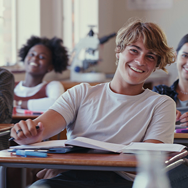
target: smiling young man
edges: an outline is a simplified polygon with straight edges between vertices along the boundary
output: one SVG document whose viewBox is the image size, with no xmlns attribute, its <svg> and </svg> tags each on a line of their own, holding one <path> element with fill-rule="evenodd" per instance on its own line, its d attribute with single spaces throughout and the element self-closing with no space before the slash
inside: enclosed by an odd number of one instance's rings
<svg viewBox="0 0 188 188">
<path fill-rule="evenodd" d="M 167 96 L 163 96 L 143 88 L 143 84 L 152 72 L 157 68 L 164 70 L 166 65 L 174 62 L 174 55 L 172 49 L 168 47 L 165 36 L 161 29 L 155 23 L 142 22 L 139 20 L 135 20 L 119 30 L 116 39 L 116 59 L 117 69 L 111 82 L 107 83 L 103 83 L 93 87 L 85 83 L 76 86 L 70 89 L 62 95 L 48 111 L 33 121 L 32 120 L 22 121 L 14 125 L 11 131 L 11 135 L 18 144 L 28 144 L 44 140 L 56 134 L 66 128 L 67 130 L 67 138 L 72 139 L 81 136 L 112 143 L 123 144 L 128 144 L 132 142 L 173 143 L 173 139 L 175 123 L 175 104 L 172 99 Z M 71 187 L 71 188 L 78 187 L 96 187 L 109 188 L 132 187 L 133 181 L 127 180 L 128 174 L 123 172 L 87 171 L 72 170 L 64 172 L 53 178 L 40 180 L 33 184 L 31 187 L 36 187 L 45 186 L 50 188 Z M 36 130 L 38 124 L 40 128 Z"/>
</svg>

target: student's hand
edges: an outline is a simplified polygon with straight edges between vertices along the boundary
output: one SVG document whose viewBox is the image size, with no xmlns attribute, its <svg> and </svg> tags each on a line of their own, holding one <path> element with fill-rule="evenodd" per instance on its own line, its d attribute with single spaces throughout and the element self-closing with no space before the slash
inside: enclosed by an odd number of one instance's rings
<svg viewBox="0 0 188 188">
<path fill-rule="evenodd" d="M 67 171 L 68 170 L 56 169 L 44 169 L 40 171 L 36 174 L 37 178 L 42 179 L 48 179 L 52 178 L 56 176 L 60 173 Z"/>
<path fill-rule="evenodd" d="M 188 112 L 186 112 L 179 117 L 180 125 L 183 126 L 188 126 Z"/>
<path fill-rule="evenodd" d="M 181 112 L 176 109 L 176 121 L 179 121 L 180 120 Z"/>
<path fill-rule="evenodd" d="M 42 123 L 40 121 L 38 124 L 32 120 L 30 119 L 29 119 L 25 121 L 21 120 L 19 123 L 15 124 L 11 130 L 11 137 L 13 137 L 15 142 L 19 144 L 29 144 L 42 141 L 42 134 L 44 130 L 44 127 Z M 39 126 L 39 129 L 36 129 L 36 126 Z"/>
</svg>

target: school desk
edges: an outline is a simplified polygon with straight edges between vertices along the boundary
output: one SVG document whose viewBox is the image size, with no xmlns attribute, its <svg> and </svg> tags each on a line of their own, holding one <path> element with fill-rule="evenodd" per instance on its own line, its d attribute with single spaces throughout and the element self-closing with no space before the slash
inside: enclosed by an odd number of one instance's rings
<svg viewBox="0 0 188 188">
<path fill-rule="evenodd" d="M 108 154 L 86 153 L 78 153 L 56 154 L 48 154 L 48 158 L 26 157 L 17 156 L 5 150 L 0 151 L 0 188 L 6 188 L 6 167 L 27 168 L 45 168 L 58 169 L 81 170 L 93 170 L 116 171 L 123 171 L 136 172 L 137 161 L 134 154 Z M 183 160 L 184 157 L 188 155 L 188 150 L 184 150 L 179 153 L 169 153 L 165 161 L 164 161 L 166 166 L 176 166 L 178 162 Z"/>
<path fill-rule="evenodd" d="M 184 144 L 188 144 L 188 133 L 174 133 L 174 143 Z"/>
</svg>

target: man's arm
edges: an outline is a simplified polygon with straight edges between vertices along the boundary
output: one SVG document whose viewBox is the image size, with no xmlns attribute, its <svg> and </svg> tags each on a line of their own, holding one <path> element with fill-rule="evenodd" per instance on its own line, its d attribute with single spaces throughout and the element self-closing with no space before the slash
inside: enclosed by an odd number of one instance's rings
<svg viewBox="0 0 188 188">
<path fill-rule="evenodd" d="M 158 140 L 153 139 L 149 139 L 142 142 L 153 143 L 164 143 Z"/>
<path fill-rule="evenodd" d="M 66 122 L 63 116 L 61 115 L 57 112 L 53 110 L 49 110 L 34 120 L 27 119 L 29 120 L 23 121 L 23 120 L 16 124 L 14 126 L 11 130 L 11 137 L 14 137 L 16 142 L 19 144 L 29 144 L 42 141 L 43 140 L 55 135 L 62 131 L 66 126 Z M 39 127 L 39 129 L 36 129 L 37 124 Z M 22 130 L 17 133 L 15 133 L 19 130 Z"/>
<path fill-rule="evenodd" d="M 14 93 L 14 76 L 8 70 L 0 68 L 0 123 L 10 123 L 12 118 L 13 101 Z"/>
</svg>

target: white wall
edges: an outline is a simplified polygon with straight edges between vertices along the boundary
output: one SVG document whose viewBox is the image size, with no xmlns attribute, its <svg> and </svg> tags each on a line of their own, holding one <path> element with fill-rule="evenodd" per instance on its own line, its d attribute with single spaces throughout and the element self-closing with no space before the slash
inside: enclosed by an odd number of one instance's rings
<svg viewBox="0 0 188 188">
<path fill-rule="evenodd" d="M 106 33 L 114 31 L 118 31 L 119 28 L 123 26 L 126 21 L 131 17 L 138 17 L 148 21 L 156 22 L 165 31 L 169 45 L 175 48 L 182 36 L 188 33 L 188 25 L 187 23 L 188 13 L 187 9 L 188 5 L 188 0 L 173 0 L 173 4 L 172 8 L 168 9 L 146 10 L 129 10 L 127 7 L 127 0 L 99 0 L 99 33 L 102 35 Z M 115 54 L 113 53 L 113 49 L 115 44 L 114 41 L 110 41 L 110 42 L 106 44 L 104 52 L 104 62 L 101 66 L 101 69 L 107 72 L 115 71 L 114 67 L 115 58 Z M 170 85 L 177 77 L 176 63 L 166 68 L 169 70 L 170 78 Z"/>
<path fill-rule="evenodd" d="M 129 10 L 127 7 L 127 0 L 99 0 L 98 3 L 99 8 L 98 12 L 99 26 L 99 37 L 101 37 L 118 31 L 130 17 L 138 17 L 148 21 L 156 22 L 165 32 L 167 36 L 168 44 L 176 49 L 176 47 L 181 37 L 187 33 L 188 33 L 188 26 L 187 21 L 188 13 L 187 9 L 188 5 L 188 0 L 173 0 L 173 6 L 169 9 L 145 10 Z M 62 23 L 63 25 L 62 8 L 62 0 L 17 0 L 18 4 L 18 10 L 17 14 L 18 18 L 17 33 L 17 47 L 20 48 L 20 47 L 31 34 L 50 37 L 56 36 L 61 37 L 63 36 L 63 30 Z M 103 60 L 99 66 L 99 70 L 108 73 L 115 72 L 116 67 L 115 64 L 115 38 L 108 40 L 100 50 L 100 56 Z M 170 84 L 176 79 L 177 75 L 176 65 L 174 64 L 168 67 L 170 78 Z M 87 7 L 83 7 L 83 11 L 87 11 Z M 61 80 L 61 77 L 57 78 Z"/>
<path fill-rule="evenodd" d="M 15 27 L 16 32 L 15 33 L 16 38 L 15 43 L 16 53 L 20 49 L 23 44 L 25 44 L 27 39 L 31 37 L 31 35 L 34 35 L 43 37 L 47 37 L 51 38 L 55 36 L 62 38 L 63 34 L 62 24 L 63 26 L 62 17 L 62 0 L 14 0 L 17 1 L 16 10 L 15 17 L 16 15 L 16 23 L 17 23 Z M 69 76 L 69 71 L 66 71 L 61 74 L 52 72 L 48 73 L 45 77 L 45 80 L 52 80 L 50 79 L 59 80 L 70 77 Z M 21 75 L 16 74 L 15 76 L 16 80 L 17 81 L 24 78 L 24 74 L 19 74 Z M 17 60 L 18 62 L 18 57 Z"/>
</svg>

